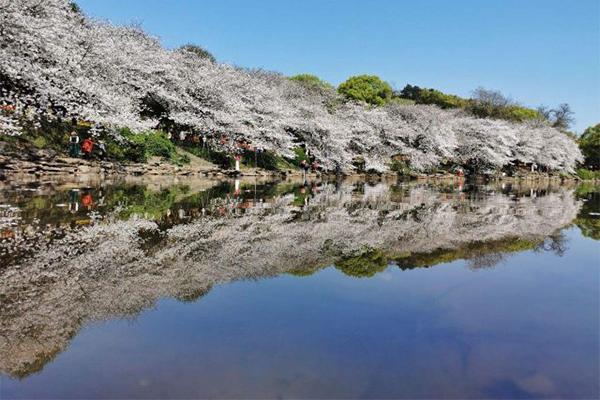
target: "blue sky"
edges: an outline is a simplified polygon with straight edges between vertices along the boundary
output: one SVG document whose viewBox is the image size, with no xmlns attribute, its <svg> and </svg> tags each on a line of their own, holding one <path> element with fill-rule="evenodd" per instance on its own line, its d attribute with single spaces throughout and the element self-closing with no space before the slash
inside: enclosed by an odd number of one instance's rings
<svg viewBox="0 0 600 400">
<path fill-rule="evenodd" d="M 179 0 L 76 0 L 87 14 L 119 24 L 137 22 L 152 35 L 160 37 L 166 47 L 175 47 L 187 43 L 199 44 L 211 51 L 220 61 L 247 67 L 258 67 L 287 74 L 313 73 L 334 84 L 339 84 L 349 76 L 366 73 L 379 75 L 400 89 L 407 83 L 436 88 L 446 92 L 466 96 L 478 86 L 499 90 L 525 105 L 534 107 L 540 104 L 551 106 L 567 101 L 575 112 L 575 130 L 580 133 L 588 126 L 600 122 L 600 0 L 434 0 L 412 1 L 388 0 L 223 0 L 215 1 Z"/>
</svg>

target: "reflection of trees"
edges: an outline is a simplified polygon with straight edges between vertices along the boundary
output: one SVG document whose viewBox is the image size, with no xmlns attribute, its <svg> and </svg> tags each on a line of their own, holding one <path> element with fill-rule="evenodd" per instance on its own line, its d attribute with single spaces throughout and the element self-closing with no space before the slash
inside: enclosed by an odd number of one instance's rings
<svg viewBox="0 0 600 400">
<path fill-rule="evenodd" d="M 567 248 L 566 244 L 567 240 L 566 236 L 561 232 L 555 232 L 547 237 L 541 244 L 540 247 L 544 250 L 552 252 L 559 256 L 562 256 L 566 252 Z"/>
<path fill-rule="evenodd" d="M 88 321 L 135 314 L 150 306 L 160 297 L 173 297 L 192 302 L 209 291 L 212 286 L 233 280 L 266 277 L 288 272 L 302 275 L 331 264 L 351 276 L 372 276 L 392 262 L 402 268 L 424 267 L 459 259 L 469 259 L 473 268 L 491 266 L 509 253 L 538 248 L 564 251 L 564 242 L 554 233 L 571 223 L 580 208 L 570 191 L 563 189 L 538 197 L 524 196 L 508 197 L 491 189 L 475 193 L 440 192 L 418 184 L 407 190 L 391 192 L 388 187 L 370 185 L 362 194 L 354 192 L 352 186 L 343 184 L 336 192 L 334 185 L 323 185 L 307 205 L 294 206 L 294 195 L 279 195 L 263 207 L 249 208 L 242 213 L 214 214 L 167 227 L 152 220 L 137 218 L 122 220 L 108 218 L 94 225 L 65 233 L 63 237 L 37 242 L 29 255 L 0 269 L 0 370 L 16 376 L 22 376 L 37 369 L 65 347 L 81 326 Z M 214 199 L 205 204 L 209 207 L 221 207 L 222 200 Z"/>
<path fill-rule="evenodd" d="M 381 271 L 385 270 L 388 265 L 388 259 L 382 251 L 378 250 L 370 250 L 361 253 L 357 256 L 345 258 L 335 263 L 335 267 L 347 275 L 357 277 L 370 277 Z"/>
<path fill-rule="evenodd" d="M 441 248 L 428 252 L 418 253 L 391 254 L 387 256 L 387 262 L 398 265 L 403 270 L 407 269 L 428 267 L 463 259 L 468 261 L 468 265 L 473 269 L 484 268 L 490 268 L 505 260 L 511 254 L 528 250 L 544 250 L 553 251 L 553 249 L 545 246 L 546 240 L 541 237 L 531 237 L 526 239 L 513 236 L 509 236 L 499 240 L 469 242 L 450 248 Z M 556 233 L 552 235 L 563 239 L 563 234 Z"/>
<path fill-rule="evenodd" d="M 600 187 L 592 185 L 583 185 L 576 191 L 577 197 L 585 200 L 578 215 L 574 222 L 580 229 L 583 235 L 596 240 L 600 240 Z"/>
<path fill-rule="evenodd" d="M 191 303 L 196 301 L 205 295 L 211 290 L 211 286 L 207 286 L 209 287 L 191 288 L 187 289 L 183 289 L 179 295 L 176 298 L 180 301 L 188 303 Z"/>
</svg>

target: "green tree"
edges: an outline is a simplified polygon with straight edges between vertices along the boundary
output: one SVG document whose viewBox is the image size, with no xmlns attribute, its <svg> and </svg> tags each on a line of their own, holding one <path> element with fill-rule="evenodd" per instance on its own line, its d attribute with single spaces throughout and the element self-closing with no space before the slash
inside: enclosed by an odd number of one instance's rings
<svg viewBox="0 0 600 400">
<path fill-rule="evenodd" d="M 415 101 L 416 102 L 419 100 L 420 96 L 421 88 L 415 85 L 415 86 L 408 84 L 400 91 L 398 95 L 399 97 Z"/>
<path fill-rule="evenodd" d="M 188 52 L 193 54 L 200 58 L 209 60 L 210 62 L 215 63 L 216 59 L 212 53 L 205 49 L 200 46 L 193 44 L 187 44 L 180 47 L 180 50 Z"/>
<path fill-rule="evenodd" d="M 376 76 L 370 75 L 352 76 L 338 87 L 338 92 L 349 99 L 361 101 L 375 105 L 383 105 L 391 100 L 393 91 L 390 85 Z"/>
<path fill-rule="evenodd" d="M 325 81 L 314 75 L 310 74 L 299 74 L 288 78 L 291 80 L 297 82 L 304 87 L 310 90 L 320 91 L 323 90 L 332 90 L 335 88 L 331 84 Z"/>
<path fill-rule="evenodd" d="M 585 130 L 583 134 L 579 140 L 579 145 L 582 152 L 585 158 L 585 165 L 594 169 L 600 169 L 600 124 L 589 127 Z"/>
</svg>

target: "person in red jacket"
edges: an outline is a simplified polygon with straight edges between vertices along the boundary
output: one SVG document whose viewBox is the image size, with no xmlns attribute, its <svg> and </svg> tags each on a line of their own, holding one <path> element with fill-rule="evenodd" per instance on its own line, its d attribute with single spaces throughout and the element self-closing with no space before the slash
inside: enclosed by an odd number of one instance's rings
<svg viewBox="0 0 600 400">
<path fill-rule="evenodd" d="M 83 153 L 86 158 L 90 158 L 93 148 L 94 144 L 91 138 L 87 137 L 82 143 L 81 148 Z"/>
<path fill-rule="evenodd" d="M 81 197 L 81 202 L 83 206 L 89 209 L 90 209 L 93 203 L 93 198 L 90 192 L 85 192 Z"/>
</svg>

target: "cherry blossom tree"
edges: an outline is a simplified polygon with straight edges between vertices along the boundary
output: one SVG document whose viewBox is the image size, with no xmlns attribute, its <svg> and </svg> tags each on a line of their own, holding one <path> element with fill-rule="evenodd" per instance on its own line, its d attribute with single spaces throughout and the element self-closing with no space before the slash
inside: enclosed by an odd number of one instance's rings
<svg viewBox="0 0 600 400">
<path fill-rule="evenodd" d="M 102 124 L 117 135 L 117 128 L 127 127 L 138 133 L 158 127 L 166 121 L 181 129 L 210 133 L 214 136 L 236 137 L 285 156 L 293 156 L 292 150 L 301 140 L 325 168 L 351 169 L 357 155 L 365 159 L 365 168 L 381 171 L 389 169 L 391 157 L 400 154 L 408 158 L 414 170 L 428 170 L 442 163 L 469 164 L 491 170 L 517 162 L 538 164 L 571 172 L 582 158 L 575 142 L 547 123 L 523 124 L 477 118 L 456 110 L 442 110 L 433 106 L 391 104 L 377 108 L 346 100 L 332 90 L 311 90 L 301 83 L 269 71 L 246 69 L 219 63 L 184 49 L 166 50 L 157 38 L 150 37 L 137 26 L 118 26 L 88 18 L 72 7 L 68 0 L 0 0 L 0 106 L 0 132 L 12 135 L 21 133 L 25 121 L 33 123 L 40 118 L 79 118 Z"/>
</svg>

